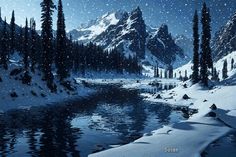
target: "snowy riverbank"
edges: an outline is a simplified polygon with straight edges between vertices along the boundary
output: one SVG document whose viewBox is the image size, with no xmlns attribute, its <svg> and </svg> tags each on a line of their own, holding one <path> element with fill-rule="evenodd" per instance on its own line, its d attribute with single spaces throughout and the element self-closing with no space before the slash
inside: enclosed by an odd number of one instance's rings
<svg viewBox="0 0 236 157">
<path fill-rule="evenodd" d="M 147 101 L 156 102 L 162 102 L 176 106 L 176 105 L 187 106 L 191 108 L 198 109 L 198 113 L 189 118 L 188 120 L 180 122 L 170 126 L 166 126 L 151 133 L 146 135 L 130 144 L 115 148 L 95 154 L 90 155 L 89 157 L 107 157 L 111 156 L 116 157 L 128 157 L 132 156 L 139 157 L 151 157 L 162 156 L 166 157 L 173 156 L 177 157 L 188 156 L 200 156 L 200 154 L 210 143 L 229 132 L 232 128 L 236 128 L 236 113 L 235 94 L 236 86 L 217 86 L 210 90 L 204 89 L 198 85 L 192 85 L 187 81 L 187 88 L 181 84 L 177 87 L 171 90 L 163 91 L 154 95 L 150 94 L 143 94 L 143 95 Z M 211 110 L 210 108 L 213 103 L 219 108 L 215 111 L 218 117 L 209 117 L 208 114 Z M 182 99 L 186 93 L 191 99 Z M 158 99 L 157 96 L 161 96 L 161 99 Z"/>
<path fill-rule="evenodd" d="M 8 110 L 15 109 L 28 109 L 33 106 L 38 106 L 55 104 L 61 102 L 86 97 L 90 95 L 95 93 L 96 91 L 92 89 L 86 87 L 81 84 L 77 84 L 73 81 L 73 77 L 70 78 L 72 86 L 73 86 L 74 90 L 69 90 L 65 88 L 66 87 L 62 85 L 58 82 L 55 82 L 57 86 L 57 92 L 55 93 L 50 92 L 44 81 L 42 81 L 39 71 L 34 74 L 30 74 L 32 77 L 31 81 L 29 85 L 25 84 L 22 84 L 21 77 L 22 73 L 18 64 L 11 63 L 8 70 L 0 70 L 0 75 L 1 79 L 0 84 L 1 91 L 0 89 L 0 112 L 4 112 Z"/>
</svg>

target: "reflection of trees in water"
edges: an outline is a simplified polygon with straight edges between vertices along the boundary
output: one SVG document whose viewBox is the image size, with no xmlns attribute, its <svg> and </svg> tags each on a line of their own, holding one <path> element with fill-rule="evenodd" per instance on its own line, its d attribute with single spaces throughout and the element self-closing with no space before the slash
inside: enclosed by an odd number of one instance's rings
<svg viewBox="0 0 236 157">
<path fill-rule="evenodd" d="M 155 119 L 158 119 L 158 123 L 164 124 L 168 124 L 170 120 L 170 117 L 169 117 L 172 111 L 172 108 L 169 106 L 162 104 L 151 104 L 153 105 L 149 105 L 148 110 L 149 114 L 154 113 L 154 116 L 155 114 L 157 118 Z"/>
<path fill-rule="evenodd" d="M 71 126 L 70 121 L 68 117 L 69 112 L 63 108 L 62 109 L 58 108 L 55 112 L 48 111 L 44 112 L 44 115 L 42 121 L 42 130 L 41 128 L 42 135 L 40 138 L 40 150 L 39 152 L 40 156 L 47 157 L 54 157 L 67 156 L 68 153 L 71 153 L 71 156 L 75 157 L 79 157 L 79 151 L 76 150 L 76 142 L 78 138 L 77 135 L 79 135 L 79 130 L 74 130 Z"/>
<path fill-rule="evenodd" d="M 25 133 L 29 150 L 27 153 L 33 157 L 54 157 L 67 156 L 69 152 L 69 155 L 75 157 L 79 157 L 79 151 L 76 150 L 76 143 L 78 138 L 80 134 L 80 130 L 72 128 L 70 122 L 71 117 L 70 116 L 70 111 L 67 111 L 66 108 L 61 108 L 57 109 L 53 108 L 50 108 L 36 113 L 36 115 L 31 114 L 31 112 L 19 111 L 15 111 L 14 114 L 10 113 L 6 116 L 1 116 L 0 131 L 0 156 L 7 156 L 14 153 L 15 149 L 17 135 L 22 134 L 22 130 L 26 130 L 26 133 Z M 25 117 L 26 119 L 24 120 L 20 117 Z M 7 120 L 3 119 L 7 116 Z"/>
<path fill-rule="evenodd" d="M 127 141 L 127 137 L 132 139 L 132 136 L 137 136 L 141 135 L 141 131 L 144 129 L 147 116 L 145 110 L 145 104 L 144 106 L 142 99 L 138 96 L 139 92 L 136 90 L 128 90 L 115 88 L 111 90 L 110 90 L 108 94 L 104 95 L 106 101 L 104 102 L 100 102 L 95 112 L 96 113 L 102 118 L 102 121 L 92 121 L 91 127 L 94 129 L 105 130 L 111 130 L 116 132 L 119 133 L 119 137 L 123 142 Z"/>
<path fill-rule="evenodd" d="M 7 144 L 9 140 L 10 139 L 7 139 L 5 135 L 7 134 L 6 131 L 4 124 L 1 122 L 0 123 L 0 129 L 1 127 L 0 136 L 0 153 L 2 157 L 6 157 L 8 152 L 7 149 L 8 145 L 7 147 Z"/>
<path fill-rule="evenodd" d="M 80 155 L 77 144 L 81 134 L 81 130 L 77 128 L 72 128 L 70 121 L 77 115 L 92 116 L 94 112 L 103 118 L 101 122 L 94 122 L 90 129 L 100 129 L 102 123 L 110 130 L 117 132 L 120 140 L 124 142 L 129 142 L 141 135 L 147 121 L 149 114 L 154 113 L 161 122 L 169 121 L 169 116 L 171 112 L 171 108 L 165 107 L 161 107 L 162 105 L 150 105 L 143 101 L 139 96 L 139 91 L 135 90 L 124 90 L 111 87 L 91 99 L 78 102 L 71 103 L 68 105 L 58 105 L 55 107 L 47 107 L 33 108 L 28 111 L 26 110 L 20 110 L 8 112 L 1 116 L 0 117 L 0 156 L 7 156 L 13 154 L 16 150 L 17 138 L 23 134 L 27 140 L 28 148 L 28 155 L 35 157 L 54 157 L 68 156 L 79 157 Z"/>
</svg>

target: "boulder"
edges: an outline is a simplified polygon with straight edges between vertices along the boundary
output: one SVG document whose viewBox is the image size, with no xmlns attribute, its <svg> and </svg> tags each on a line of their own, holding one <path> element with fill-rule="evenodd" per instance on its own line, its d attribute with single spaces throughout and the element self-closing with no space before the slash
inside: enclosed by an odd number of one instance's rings
<svg viewBox="0 0 236 157">
<path fill-rule="evenodd" d="M 185 100 L 191 99 L 190 98 L 186 93 L 183 97 L 184 101 Z"/>
<path fill-rule="evenodd" d="M 215 104 L 214 104 L 210 107 L 212 110 L 216 110 L 217 108 Z"/>
<path fill-rule="evenodd" d="M 161 95 L 159 93 L 156 97 L 156 99 L 162 99 Z"/>
</svg>

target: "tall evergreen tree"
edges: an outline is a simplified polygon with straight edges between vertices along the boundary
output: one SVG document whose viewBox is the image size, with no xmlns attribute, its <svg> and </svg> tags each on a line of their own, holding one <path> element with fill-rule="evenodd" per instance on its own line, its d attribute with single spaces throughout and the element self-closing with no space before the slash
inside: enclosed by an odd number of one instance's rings
<svg viewBox="0 0 236 157">
<path fill-rule="evenodd" d="M 234 59 L 232 57 L 231 62 L 231 70 L 233 70 L 234 66 Z"/>
<path fill-rule="evenodd" d="M 24 49 L 23 47 L 24 35 L 23 28 L 24 27 L 20 26 L 19 35 L 19 39 L 17 43 L 18 44 L 18 48 L 21 53 L 23 53 Z"/>
<path fill-rule="evenodd" d="M 207 55 L 207 63 L 208 69 L 209 67 L 212 71 L 213 69 L 213 65 L 212 56 L 212 52 L 210 44 L 211 44 L 211 21 L 210 10 L 211 9 L 207 8 L 205 26 L 206 31 L 203 31 L 207 34 L 205 34 L 206 40 L 207 42 L 205 43 L 206 45 L 207 50 L 206 55 L 207 53 L 206 57 Z"/>
<path fill-rule="evenodd" d="M 208 86 L 208 58 L 207 60 L 209 49 L 209 37 L 208 20 L 208 9 L 205 2 L 204 2 L 202 10 L 202 16 L 201 20 L 202 26 L 202 35 L 201 52 L 201 57 L 200 64 L 201 68 L 200 72 L 201 82 L 205 85 L 203 86 Z"/>
<path fill-rule="evenodd" d="M 29 65 L 29 40 L 28 25 L 28 19 L 26 18 L 25 26 L 24 31 L 24 54 L 23 52 L 24 56 L 24 60 L 23 58 L 24 63 L 24 67 L 25 71 L 28 71 Z"/>
<path fill-rule="evenodd" d="M 54 79 L 51 69 L 51 66 L 53 62 L 53 48 L 52 41 L 53 37 L 52 30 L 52 23 L 53 25 L 52 19 L 52 15 L 55 7 L 53 1 L 54 0 L 43 0 L 41 3 L 42 11 L 41 18 L 42 24 L 41 29 L 42 27 L 42 59 L 43 59 L 42 63 L 42 67 L 43 75 L 44 73 L 43 79 L 47 81 L 47 85 L 52 92 L 54 92 L 56 91 L 56 87 L 53 83 L 53 79 Z"/>
<path fill-rule="evenodd" d="M 12 14 L 10 25 L 10 49 L 12 53 L 14 52 L 15 48 L 15 14 L 13 9 Z"/>
<path fill-rule="evenodd" d="M 198 14 L 196 9 L 194 16 L 193 23 L 193 41 L 194 39 L 193 44 L 194 48 L 193 49 L 194 54 L 193 55 L 193 68 L 192 79 L 193 83 L 197 83 L 199 80 L 199 34 L 198 30 L 199 32 L 198 25 L 199 25 L 198 18 Z"/>
<path fill-rule="evenodd" d="M 218 73 L 216 68 L 214 66 L 212 74 L 212 80 L 217 81 L 219 81 L 219 78 Z"/>
<path fill-rule="evenodd" d="M 34 19 L 32 18 L 30 21 L 31 38 L 31 45 L 30 49 L 31 53 L 30 51 L 31 65 L 31 71 L 34 72 L 35 72 L 35 66 L 37 61 L 36 58 L 37 60 L 36 53 L 36 44 L 37 46 L 36 39 L 37 35 L 36 30 L 36 23 Z"/>
<path fill-rule="evenodd" d="M 173 78 L 173 66 L 171 65 L 170 64 L 168 68 L 169 74 L 169 78 Z"/>
<path fill-rule="evenodd" d="M 227 72 L 228 74 L 227 65 L 227 60 L 225 60 L 223 64 L 222 74 L 222 78 L 225 79 L 228 77 Z"/>
<path fill-rule="evenodd" d="M 0 59 L 1 64 L 6 71 L 8 68 L 8 63 L 7 65 L 9 53 L 9 47 L 8 45 L 9 37 L 7 29 L 7 27 L 6 16 L 5 19 L 3 26 L 1 40 L 1 59 L 0 57 L 1 61 Z"/>
<path fill-rule="evenodd" d="M 58 2 L 58 12 L 57 29 L 57 50 L 56 59 L 57 73 L 61 81 L 63 81 L 68 75 L 67 65 L 67 61 L 69 58 L 67 56 L 66 42 L 67 42 L 66 38 L 65 25 L 65 20 L 63 10 L 62 1 L 60 0 Z"/>
</svg>

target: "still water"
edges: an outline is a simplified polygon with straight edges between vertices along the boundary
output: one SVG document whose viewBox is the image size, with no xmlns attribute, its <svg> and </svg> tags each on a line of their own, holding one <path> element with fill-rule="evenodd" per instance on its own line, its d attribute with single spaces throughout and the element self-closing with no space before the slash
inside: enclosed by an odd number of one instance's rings
<svg viewBox="0 0 236 157">
<path fill-rule="evenodd" d="M 210 144 L 202 154 L 202 157 L 223 157 L 221 156 L 230 157 L 235 157 L 236 155 L 236 131 L 234 130 L 221 138 Z"/>
<path fill-rule="evenodd" d="M 170 106 L 158 103 L 154 104 L 144 101 L 140 94 L 143 91 L 122 89 L 117 86 L 113 85 L 114 86 L 96 87 L 100 89 L 98 93 L 92 97 L 82 100 L 60 104 L 54 106 L 38 107 L 31 108 L 30 110 L 15 110 L 7 112 L 0 116 L 0 156 L 19 157 L 65 157 L 69 156 L 76 157 L 86 157 L 91 153 L 96 152 L 132 142 L 144 134 L 168 124 L 174 123 L 184 119 L 181 113 L 173 110 Z"/>
</svg>

